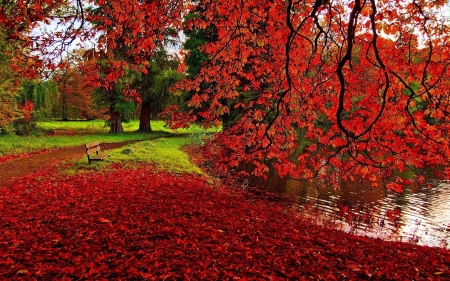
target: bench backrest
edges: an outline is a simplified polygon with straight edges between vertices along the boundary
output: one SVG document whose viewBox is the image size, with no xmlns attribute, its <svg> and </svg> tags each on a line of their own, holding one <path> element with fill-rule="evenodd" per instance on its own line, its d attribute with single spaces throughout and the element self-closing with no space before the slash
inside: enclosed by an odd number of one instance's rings
<svg viewBox="0 0 450 281">
<path fill-rule="evenodd" d="M 85 144 L 86 149 L 86 153 L 89 155 L 94 153 L 98 154 L 98 151 L 100 151 L 100 143 L 98 142 L 95 142 L 91 143 Z"/>
</svg>

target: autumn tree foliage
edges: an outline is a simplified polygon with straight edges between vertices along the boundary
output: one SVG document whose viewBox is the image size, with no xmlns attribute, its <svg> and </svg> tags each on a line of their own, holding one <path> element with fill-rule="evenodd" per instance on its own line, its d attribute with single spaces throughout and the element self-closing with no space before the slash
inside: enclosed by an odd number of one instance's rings
<svg viewBox="0 0 450 281">
<path fill-rule="evenodd" d="M 0 14 L 0 22 L 9 39 L 21 38 L 28 49 L 50 55 L 47 46 L 53 43 L 62 48 L 76 37 L 84 39 L 99 38 L 97 48 L 106 54 L 104 67 L 94 79 L 95 86 L 103 88 L 113 104 L 117 98 L 110 93 L 121 78 L 124 85 L 123 96 L 132 100 L 139 95 L 127 85 L 127 74 L 133 71 L 145 71 L 149 61 L 166 36 L 181 26 L 181 17 L 194 10 L 200 15 L 187 22 L 187 29 L 207 29 L 214 27 L 215 38 L 198 49 L 207 57 L 198 76 L 179 84 L 180 89 L 193 93 L 190 103 L 196 116 L 175 114 L 174 122 L 178 127 L 196 119 L 209 124 L 216 124 L 232 111 L 238 111 L 237 119 L 214 139 L 221 162 L 235 166 L 242 162 L 255 164 L 257 174 L 262 174 L 270 163 L 282 175 L 297 178 L 321 178 L 336 186 L 340 180 L 368 181 L 373 185 L 383 185 L 398 191 L 406 181 L 392 172 L 411 169 L 417 173 L 419 182 L 425 182 L 418 169 L 431 166 L 441 177 L 450 177 L 448 141 L 449 23 L 448 16 L 440 16 L 439 11 L 447 1 L 406 0 L 300 1 L 285 0 L 239 1 L 204 1 L 187 3 L 180 1 L 97 0 L 93 1 L 5 1 Z M 68 25 L 67 31 L 37 40 L 25 32 L 40 22 L 57 20 Z M 58 66 L 52 60 L 27 57 L 19 66 L 51 70 Z M 120 131 L 120 115 L 111 107 L 112 132 Z M 73 3 L 73 10 L 64 8 Z"/>
<path fill-rule="evenodd" d="M 13 71 L 10 66 L 13 58 L 11 53 L 14 47 L 13 45 L 7 42 L 5 33 L 0 30 L 0 133 L 3 133 L 12 129 L 12 123 L 16 120 L 22 116 L 15 100 L 18 95 L 17 79 L 14 79 L 15 75 Z"/>
<path fill-rule="evenodd" d="M 102 88 L 102 92 L 108 97 L 110 104 L 110 116 L 111 132 L 119 132 L 123 130 L 121 126 L 121 114 L 118 110 L 124 99 L 141 101 L 138 93 L 130 85 L 133 72 L 147 73 L 149 62 L 169 34 L 173 34 L 180 23 L 183 5 L 182 1 L 137 1 L 111 0 L 107 1 L 92 1 L 93 6 L 88 10 L 87 19 L 93 26 L 91 34 L 95 36 L 101 34 L 97 48 L 104 51 L 106 55 L 101 60 L 98 73 L 94 80 L 94 86 Z M 116 92 L 119 81 L 124 86 L 119 88 L 123 94 Z"/>
<path fill-rule="evenodd" d="M 7 81 L 0 81 L 0 133 L 6 132 L 12 129 L 12 125 L 13 121 L 18 119 L 21 115 L 14 98 L 17 93 L 11 92 L 11 82 Z"/>
<path fill-rule="evenodd" d="M 64 121 L 79 118 L 89 120 L 102 116 L 101 112 L 102 111 L 95 107 L 92 95 L 93 89 L 87 85 L 85 75 L 89 75 L 79 69 L 85 69 L 82 67 L 83 62 L 80 62 L 81 66 L 73 66 L 70 64 L 65 64 L 65 69 L 54 74 L 54 78 L 58 85 L 58 103 L 53 109 L 55 117 L 59 117 Z"/>
<path fill-rule="evenodd" d="M 267 171 L 268 164 L 275 167 L 281 175 L 305 179 L 319 178 L 337 187 L 340 180 L 362 181 L 400 191 L 406 182 L 399 176 L 394 176 L 393 172 L 411 169 L 417 173 L 419 182 L 425 182 L 419 168 L 432 167 L 439 176 L 449 178 L 449 68 L 449 19 L 438 15 L 446 1 L 394 1 L 390 0 L 318 1 L 267 0 L 259 1 L 214 1 L 208 0 L 197 3 L 202 7 L 200 16 L 188 22 L 190 27 L 207 28 L 213 23 L 217 32 L 217 39 L 200 47 L 209 58 L 196 77 L 179 84 L 179 88 L 197 92 L 188 104 L 193 108 L 201 109 L 196 117 L 206 122 L 218 122 L 222 116 L 233 110 L 239 110 L 242 115 L 236 123 L 214 139 L 222 164 L 236 166 L 241 162 L 254 163 L 256 175 Z M 178 116 L 174 121 L 180 127 L 183 123 L 179 120 L 196 120 Z M 210 87 L 201 87 L 206 82 Z"/>
<path fill-rule="evenodd" d="M 14 70 L 23 78 L 35 79 L 44 77 L 49 78 L 53 70 L 57 67 L 63 53 L 74 40 L 76 32 L 79 32 L 74 24 L 80 18 L 81 0 L 72 1 L 60 0 L 55 1 L 49 0 L 38 1 L 32 0 L 17 1 L 15 0 L 2 0 L 0 8 L 0 28 L 5 32 L 7 41 L 16 44 L 16 49 L 13 50 L 14 59 L 11 65 Z M 59 31 L 57 32 L 33 33 L 33 30 L 41 25 L 51 23 L 59 26 L 67 24 L 67 30 L 64 32 Z M 70 9 L 72 3 L 76 9 Z"/>
<path fill-rule="evenodd" d="M 177 35 L 176 29 L 180 25 L 184 2 L 175 0 L 163 1 L 137 1 L 114 0 L 68 1 L 64 0 L 50 1 L 28 1 L 2 1 L 2 7 L 0 11 L 0 25 L 5 28 L 9 40 L 20 40 L 23 47 L 17 52 L 20 59 L 14 66 L 25 75 L 35 77 L 39 74 L 48 77 L 58 68 L 64 68 L 64 57 L 68 52 L 68 48 L 76 42 L 97 41 L 96 50 L 105 52 L 101 66 L 92 79 L 92 86 L 103 88 L 103 92 L 110 104 L 110 114 L 111 132 L 121 132 L 121 114 L 116 110 L 123 102 L 122 98 L 130 101 L 134 99 L 138 100 L 138 94 L 127 86 L 126 80 L 121 94 L 116 95 L 114 88 L 121 78 L 134 71 L 140 71 L 145 72 L 149 60 L 168 34 Z M 42 31 L 37 34 L 31 32 L 41 25 L 50 25 L 57 26 L 56 30 L 50 31 Z"/>
</svg>

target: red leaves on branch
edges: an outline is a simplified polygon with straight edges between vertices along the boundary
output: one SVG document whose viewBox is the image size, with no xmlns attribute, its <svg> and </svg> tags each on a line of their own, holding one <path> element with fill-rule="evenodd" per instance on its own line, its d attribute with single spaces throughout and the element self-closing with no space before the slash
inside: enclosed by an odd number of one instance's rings
<svg viewBox="0 0 450 281">
<path fill-rule="evenodd" d="M 317 4 L 321 1 L 299 2 L 281 1 L 202 1 L 199 15 L 187 24 L 187 28 L 197 28 L 215 32 L 217 37 L 200 48 L 209 58 L 196 78 L 183 81 L 180 86 L 191 92 L 193 98 L 187 105 L 201 109 L 201 119 L 210 122 L 224 120 L 226 130 L 216 137 L 214 144 L 222 146 L 223 152 L 217 159 L 226 164 L 250 163 L 257 162 L 260 168 L 254 171 L 260 175 L 264 170 L 262 163 L 273 165 L 281 175 L 288 175 L 294 178 L 321 178 L 336 186 L 340 180 L 368 180 L 374 177 L 379 181 L 370 180 L 374 186 L 390 183 L 389 188 L 400 190 L 399 183 L 392 172 L 396 170 L 403 172 L 410 169 L 420 174 L 416 168 L 429 167 L 436 170 L 450 166 L 449 136 L 450 126 L 450 104 L 449 100 L 450 60 L 449 25 L 443 23 L 434 11 L 445 5 L 443 1 L 416 1 L 412 3 L 401 3 L 390 1 L 366 1 L 334 2 L 324 5 Z M 439 176 L 450 179 L 449 169 L 445 169 Z"/>
<path fill-rule="evenodd" d="M 163 47 L 166 37 L 174 35 L 179 36 L 172 31 L 177 30 L 181 23 L 181 16 L 183 7 L 183 3 L 179 1 L 150 1 L 144 2 L 135 0 L 131 1 L 117 0 L 111 1 L 95 1 L 99 6 L 87 14 L 86 19 L 93 24 L 92 30 L 90 36 L 102 35 L 96 48 L 106 52 L 106 56 L 102 58 L 102 67 L 105 74 L 97 76 L 102 86 L 107 89 L 111 89 L 118 79 L 124 76 L 125 72 L 130 70 L 144 72 L 149 61 L 155 53 L 157 49 Z"/>
<path fill-rule="evenodd" d="M 25 280 L 40 279 L 114 279 L 183 280 L 265 279 L 276 280 L 297 279 L 334 280 L 367 278 L 373 280 L 404 280 L 408 278 L 424 280 L 438 276 L 444 278 L 449 277 L 450 253 L 445 250 L 359 238 L 334 231 L 318 228 L 299 219 L 287 203 L 275 202 L 263 194 L 258 196 L 228 187 L 208 184 L 204 178 L 191 175 L 172 175 L 155 171 L 153 167 L 143 166 L 139 169 L 125 169 L 116 164 L 106 173 L 85 173 L 72 176 L 58 175 L 51 168 L 18 180 L 12 186 L 0 188 L 0 278 Z"/>
<path fill-rule="evenodd" d="M 255 163 L 258 168 L 255 173 L 260 174 L 267 170 L 266 163 L 272 164 L 281 174 L 297 178 L 321 178 L 336 186 L 340 180 L 367 180 L 376 185 L 392 183 L 391 187 L 398 183 L 392 171 L 403 171 L 429 167 L 439 171 L 438 176 L 450 179 L 450 143 L 448 133 L 450 126 L 449 78 L 450 74 L 449 28 L 435 12 L 444 6 L 444 1 L 394 2 L 389 0 L 337 2 L 321 5 L 323 1 L 295 2 L 290 0 L 262 1 L 206 1 L 199 3 L 198 15 L 186 22 L 186 29 L 203 29 L 211 35 L 211 41 L 199 48 L 208 58 L 198 76 L 181 84 L 179 89 L 189 91 L 193 98 L 187 105 L 196 108 L 197 116 L 187 120 L 201 120 L 210 125 L 228 119 L 224 132 L 216 137 L 215 143 L 224 149 L 219 160 L 236 165 L 242 162 Z M 53 58 L 60 58 L 71 42 L 77 38 L 99 40 L 95 50 L 101 51 L 100 61 L 90 85 L 105 88 L 110 95 L 115 84 L 127 73 L 145 70 L 148 61 L 168 36 L 174 36 L 181 25 L 182 16 L 195 9 L 192 3 L 185 5 L 184 1 L 127 1 L 123 0 L 89 1 L 91 8 L 82 9 L 82 1 L 76 1 L 72 14 L 64 15 L 58 24 L 73 23 L 68 30 L 31 37 L 29 31 L 40 23 L 54 19 L 54 15 L 64 10 L 70 1 L 27 1 L 5 1 L 0 11 L 0 24 L 9 39 L 19 45 L 12 65 L 21 75 L 37 77 L 38 72 L 49 74 L 59 65 Z M 172 123 L 182 128 L 182 115 L 176 114 Z M 129 98 L 137 95 L 132 91 L 125 91 Z M 374 175 L 380 182 L 372 180 Z"/>
<path fill-rule="evenodd" d="M 29 100 L 25 102 L 23 106 L 21 106 L 21 110 L 24 118 L 26 122 L 30 122 L 32 117 L 32 114 L 34 110 L 34 105 L 32 101 L 30 100 Z"/>
<path fill-rule="evenodd" d="M 197 117 L 192 114 L 192 110 L 191 112 L 184 113 L 186 112 L 181 112 L 178 105 L 173 105 L 168 107 L 158 116 L 166 120 L 168 124 L 172 129 L 187 128 L 189 127 L 190 123 L 195 122 L 196 118 Z"/>
</svg>

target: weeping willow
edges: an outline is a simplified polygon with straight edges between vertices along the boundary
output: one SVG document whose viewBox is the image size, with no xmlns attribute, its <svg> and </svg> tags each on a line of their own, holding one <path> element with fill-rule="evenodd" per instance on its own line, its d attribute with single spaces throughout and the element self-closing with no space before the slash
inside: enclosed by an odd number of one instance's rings
<svg viewBox="0 0 450 281">
<path fill-rule="evenodd" d="M 21 105 L 27 101 L 32 101 L 34 105 L 35 109 L 34 115 L 37 120 L 49 120 L 52 116 L 52 110 L 58 101 L 58 91 L 57 84 L 54 80 L 44 81 L 37 81 L 23 80 L 21 84 L 21 88 L 22 92 L 20 99 Z"/>
</svg>

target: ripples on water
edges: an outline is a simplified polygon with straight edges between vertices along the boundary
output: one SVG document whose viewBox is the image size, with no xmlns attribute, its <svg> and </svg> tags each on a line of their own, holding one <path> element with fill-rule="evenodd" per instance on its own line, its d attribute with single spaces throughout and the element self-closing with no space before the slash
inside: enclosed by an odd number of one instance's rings
<svg viewBox="0 0 450 281">
<path fill-rule="evenodd" d="M 416 186 L 408 187 L 401 195 L 389 190 L 386 195 L 384 188 L 362 188 L 358 186 L 344 183 L 339 191 L 331 188 L 316 188 L 303 181 L 284 179 L 271 175 L 267 181 L 253 179 L 249 181 L 251 185 L 261 186 L 270 191 L 283 193 L 294 199 L 294 207 L 304 215 L 320 224 L 332 226 L 345 232 L 387 240 L 409 242 L 428 246 L 450 248 L 450 182 L 434 181 L 431 188 Z"/>
</svg>

